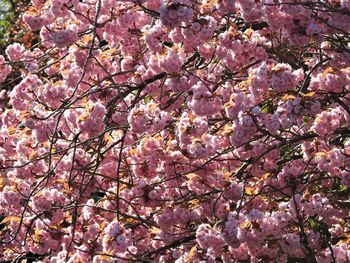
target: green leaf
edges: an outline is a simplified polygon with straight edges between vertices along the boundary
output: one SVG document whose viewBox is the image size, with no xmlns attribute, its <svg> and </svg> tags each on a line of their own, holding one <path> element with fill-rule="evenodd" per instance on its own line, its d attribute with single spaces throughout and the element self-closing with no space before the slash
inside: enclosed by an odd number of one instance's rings
<svg viewBox="0 0 350 263">
<path fill-rule="evenodd" d="M 274 111 L 274 106 L 272 100 L 268 100 L 264 102 L 261 107 L 261 111 L 265 113 L 273 113 Z"/>
<path fill-rule="evenodd" d="M 307 220 L 307 222 L 308 226 L 313 230 L 318 230 L 320 226 L 319 222 L 315 219 L 311 217 Z"/>
</svg>

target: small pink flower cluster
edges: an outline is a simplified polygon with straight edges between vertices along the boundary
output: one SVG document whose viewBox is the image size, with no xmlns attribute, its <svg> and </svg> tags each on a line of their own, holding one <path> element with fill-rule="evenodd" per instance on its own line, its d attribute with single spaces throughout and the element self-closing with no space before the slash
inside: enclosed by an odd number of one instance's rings
<svg viewBox="0 0 350 263">
<path fill-rule="evenodd" d="M 170 1 L 166 0 L 163 0 L 160 9 L 160 20 L 163 25 L 169 28 L 173 28 L 180 25 L 182 22 L 187 23 L 191 22 L 191 21 L 193 17 L 193 11 L 191 1 L 187 0 L 174 0 Z"/>
<path fill-rule="evenodd" d="M 85 132 L 90 136 L 94 136 L 102 132 L 103 131 L 105 126 L 104 119 L 106 112 L 105 106 L 99 103 L 94 103 L 91 107 L 87 116 L 84 115 L 81 120 L 78 120 L 78 126 L 80 130 L 80 131 Z M 82 113 L 85 114 L 87 113 Z"/>
<path fill-rule="evenodd" d="M 6 63 L 6 62 L 5 58 L 1 55 L 0 56 L 0 83 L 1 83 L 5 81 L 7 77 L 10 73 L 12 69 L 12 67 Z"/>
<path fill-rule="evenodd" d="M 78 33 L 76 28 L 75 27 L 71 27 L 71 28 L 55 31 L 50 32 L 50 37 L 53 43 L 59 48 L 63 48 L 69 46 L 78 40 Z"/>
<path fill-rule="evenodd" d="M 18 61 L 23 59 L 25 54 L 26 50 L 24 46 L 18 43 L 14 43 L 16 44 L 12 44 L 7 47 L 5 52 L 10 61 Z"/>
</svg>

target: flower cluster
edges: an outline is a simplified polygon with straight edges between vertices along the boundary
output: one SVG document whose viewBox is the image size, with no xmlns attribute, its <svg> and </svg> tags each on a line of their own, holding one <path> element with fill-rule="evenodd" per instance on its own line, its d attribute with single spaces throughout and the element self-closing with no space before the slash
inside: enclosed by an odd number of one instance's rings
<svg viewBox="0 0 350 263">
<path fill-rule="evenodd" d="M 191 1 L 185 0 L 173 0 L 169 1 L 167 0 L 163 0 L 160 9 L 160 20 L 162 24 L 169 28 L 173 28 L 180 25 L 182 22 L 187 23 L 191 22 L 191 21 L 193 17 L 193 11 Z"/>
<path fill-rule="evenodd" d="M 7 64 L 4 57 L 0 55 L 0 83 L 5 81 L 7 77 L 10 73 L 12 68 L 11 67 L 11 66 Z"/>
</svg>

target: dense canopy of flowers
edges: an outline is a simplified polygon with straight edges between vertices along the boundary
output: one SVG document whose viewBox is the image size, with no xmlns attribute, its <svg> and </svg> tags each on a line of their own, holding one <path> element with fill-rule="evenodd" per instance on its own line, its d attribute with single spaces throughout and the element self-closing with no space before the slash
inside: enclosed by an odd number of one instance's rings
<svg viewBox="0 0 350 263">
<path fill-rule="evenodd" d="M 350 43 L 350 2 L 346 0 L 195 0 L 32 0 L 32 5 L 23 16 L 23 20 L 31 30 L 40 35 L 40 42 L 28 49 L 20 43 L 10 44 L 0 59 L 0 215 L 0 257 L 2 262 L 34 257 L 43 262 L 318 262 L 350 262 Z"/>
</svg>

